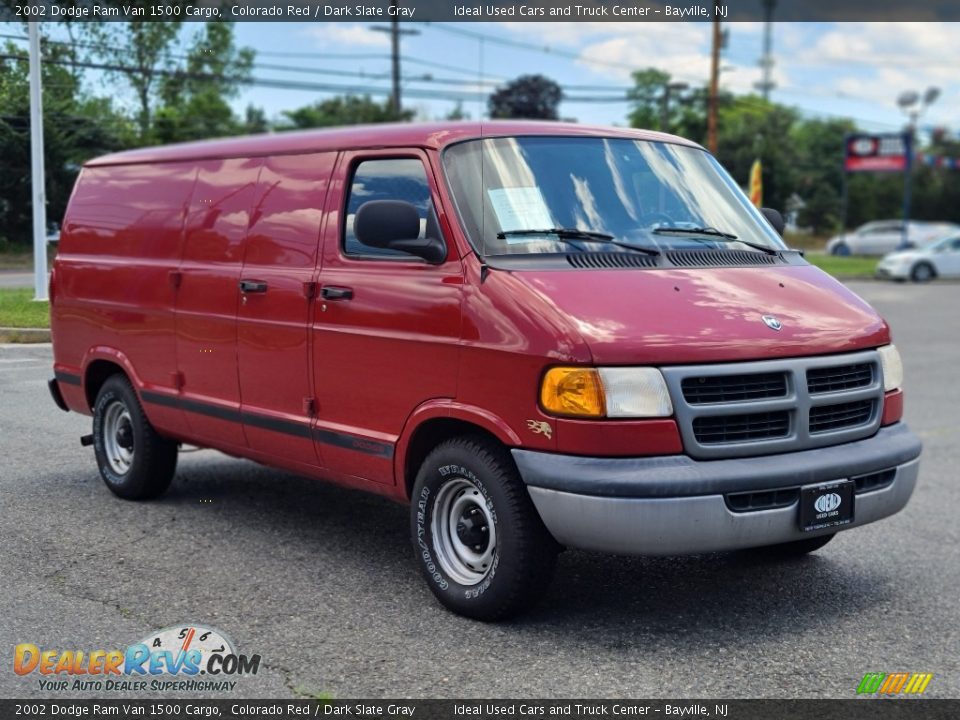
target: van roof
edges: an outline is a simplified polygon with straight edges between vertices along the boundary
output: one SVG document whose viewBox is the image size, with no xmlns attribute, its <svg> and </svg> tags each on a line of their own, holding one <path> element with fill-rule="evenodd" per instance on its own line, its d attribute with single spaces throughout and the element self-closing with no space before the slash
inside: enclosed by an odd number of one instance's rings
<svg viewBox="0 0 960 720">
<path fill-rule="evenodd" d="M 507 120 L 503 121 L 454 121 L 427 123 L 399 123 L 349 126 L 340 128 L 282 132 L 143 148 L 101 156 L 85 163 L 87 167 L 113 165 L 171 162 L 190 160 L 291 154 L 349 149 L 364 149 L 398 147 L 417 147 L 440 149 L 452 143 L 470 138 L 524 135 L 630 138 L 640 140 L 652 140 L 701 147 L 695 143 L 679 137 L 653 131 L 584 125 L 560 122 Z"/>
</svg>

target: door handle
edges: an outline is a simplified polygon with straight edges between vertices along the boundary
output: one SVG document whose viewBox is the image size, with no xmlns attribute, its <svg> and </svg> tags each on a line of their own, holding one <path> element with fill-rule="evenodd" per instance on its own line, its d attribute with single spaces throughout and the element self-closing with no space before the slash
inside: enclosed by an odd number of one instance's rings
<svg viewBox="0 0 960 720">
<path fill-rule="evenodd" d="M 353 292 L 352 288 L 336 286 L 325 286 L 321 288 L 321 294 L 322 298 L 330 300 L 350 300 L 353 296 Z"/>
<path fill-rule="evenodd" d="M 268 282 L 256 280 L 248 280 L 244 279 L 239 281 L 239 287 L 241 292 L 246 293 L 265 293 L 268 288 Z"/>
</svg>

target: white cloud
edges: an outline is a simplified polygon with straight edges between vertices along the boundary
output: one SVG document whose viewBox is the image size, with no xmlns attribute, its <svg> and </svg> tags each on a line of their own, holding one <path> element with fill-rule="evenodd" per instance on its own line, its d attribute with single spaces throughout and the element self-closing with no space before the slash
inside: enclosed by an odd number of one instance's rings
<svg viewBox="0 0 960 720">
<path fill-rule="evenodd" d="M 791 65 L 819 72 L 823 80 L 820 91 L 881 106 L 888 111 L 895 110 L 897 95 L 908 90 L 922 92 L 933 85 L 943 92 L 924 120 L 928 122 L 956 122 L 956 106 L 960 96 L 960 78 L 956 70 L 960 49 L 960 23 L 875 23 L 851 24 L 837 25 L 814 39 L 790 58 Z"/>
<path fill-rule="evenodd" d="M 904 118 L 896 108 L 896 97 L 903 91 L 939 87 L 943 94 L 922 119 L 924 123 L 958 124 L 957 109 L 960 104 L 960 23 L 844 23 L 824 24 L 784 22 L 773 25 L 775 98 L 816 113 L 832 108 L 835 113 L 853 112 L 859 120 L 878 120 L 894 126 Z M 607 83 L 630 84 L 632 71 L 652 66 L 670 73 L 675 79 L 702 86 L 709 80 L 711 24 L 690 22 L 636 23 L 585 22 L 538 24 L 539 34 L 533 40 L 529 23 L 500 23 L 515 38 L 548 48 L 578 53 L 576 64 Z M 737 93 L 756 92 L 755 85 L 762 73 L 758 63 L 762 49 L 763 22 L 725 24 L 731 39 L 722 59 L 721 88 Z"/>
<path fill-rule="evenodd" d="M 319 41 L 319 49 L 323 50 L 327 44 L 372 48 L 389 48 L 389 40 L 386 33 L 377 32 L 370 29 L 369 25 L 345 24 L 330 22 L 314 25 L 305 30 L 305 34 Z"/>
</svg>

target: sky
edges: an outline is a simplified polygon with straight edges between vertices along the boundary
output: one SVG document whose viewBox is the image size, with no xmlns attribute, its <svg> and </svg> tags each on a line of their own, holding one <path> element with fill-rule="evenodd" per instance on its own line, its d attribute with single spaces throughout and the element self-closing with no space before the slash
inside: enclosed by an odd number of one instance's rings
<svg viewBox="0 0 960 720">
<path fill-rule="evenodd" d="M 560 115 L 593 124 L 626 124 L 628 103 L 599 101 L 623 91 L 635 69 L 655 66 L 692 85 L 705 85 L 709 73 L 710 23 L 582 23 L 410 23 L 405 26 L 420 32 L 402 39 L 404 87 L 410 91 L 404 102 L 426 118 L 442 117 L 455 106 L 452 100 L 412 98 L 415 91 L 474 93 L 525 73 L 542 73 L 568 88 Z M 960 124 L 960 24 L 900 23 L 773 23 L 775 101 L 800 108 L 805 115 L 850 117 L 866 130 L 891 131 L 902 128 L 906 117 L 895 102 L 900 92 L 938 87 L 942 94 L 922 115 L 919 126 L 944 126 L 958 132 Z M 365 88 L 389 88 L 389 37 L 361 23 L 273 24 L 238 23 L 237 41 L 261 51 L 260 60 L 382 76 L 379 79 L 332 75 L 316 76 L 316 80 Z M 728 23 L 729 40 L 722 58 L 721 87 L 736 93 L 750 92 L 761 75 L 763 23 Z M 269 114 L 310 100 L 310 93 L 253 88 L 240 99 L 264 106 Z M 267 57 L 265 52 L 305 52 L 326 54 L 325 59 Z M 486 112 L 482 101 L 464 101 L 464 110 L 476 119 Z M 283 72 L 258 68 L 257 75 L 264 77 L 290 77 Z M 343 54 L 365 57 L 335 58 Z"/>
<path fill-rule="evenodd" d="M 403 28 L 416 32 L 402 39 L 404 106 L 415 108 L 419 119 L 442 118 L 463 98 L 463 110 L 474 119 L 486 115 L 485 101 L 476 97 L 521 74 L 542 73 L 566 89 L 560 116 L 589 124 L 626 125 L 629 104 L 621 98 L 634 70 L 653 66 L 694 87 L 708 82 L 711 24 L 700 22 L 646 23 L 503 23 L 404 23 Z M 919 127 L 943 126 L 960 133 L 960 23 L 773 23 L 775 101 L 796 107 L 806 116 L 851 118 L 865 131 L 897 131 L 906 121 L 895 100 L 903 92 L 938 87 L 942 94 L 921 116 Z M 385 99 L 390 87 L 389 36 L 365 23 L 239 23 L 235 25 L 238 44 L 257 50 L 256 78 L 325 84 L 330 91 L 282 89 L 261 86 L 245 88 L 234 103 L 239 111 L 249 103 L 264 108 L 268 118 L 347 89 Z M 763 23 L 725 23 L 729 41 L 721 59 L 721 88 L 738 94 L 752 91 L 761 75 Z M 132 105 L 132 95 L 121 92 L 120 99 Z M 2 32 L 23 32 L 9 23 Z M 188 27 L 184 37 L 200 27 L 198 23 Z M 52 37 L 57 37 L 56 27 L 45 25 Z"/>
</svg>

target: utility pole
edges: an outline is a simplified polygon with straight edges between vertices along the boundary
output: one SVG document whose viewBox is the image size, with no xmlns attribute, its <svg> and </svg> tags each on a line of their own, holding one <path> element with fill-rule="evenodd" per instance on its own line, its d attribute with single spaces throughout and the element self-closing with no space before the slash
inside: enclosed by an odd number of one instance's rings
<svg viewBox="0 0 960 720">
<path fill-rule="evenodd" d="M 720 50 L 722 42 L 721 24 L 718 16 L 715 15 L 713 22 L 710 78 L 708 104 L 707 131 L 707 145 L 710 152 L 715 154 L 718 148 L 717 133 L 719 94 L 719 70 Z"/>
<path fill-rule="evenodd" d="M 31 143 L 31 172 L 33 224 L 34 278 L 34 300 L 45 302 L 48 298 L 45 194 L 45 184 L 41 79 L 41 55 L 38 22 L 28 22 L 29 46 L 29 76 Z"/>
<path fill-rule="evenodd" d="M 765 18 L 763 45 L 763 54 L 759 62 L 763 72 L 762 80 L 756 83 L 755 87 L 760 90 L 764 101 L 769 101 L 770 92 L 777 86 L 772 77 L 774 62 L 772 47 L 772 38 L 773 12 L 776 5 L 776 0 L 762 0 Z"/>
<path fill-rule="evenodd" d="M 401 95 L 400 35 L 417 35 L 420 31 L 413 29 L 401 29 L 399 23 L 398 0 L 391 0 L 391 20 L 390 27 L 378 26 L 373 26 L 369 29 L 375 31 L 389 33 L 391 37 L 392 75 L 392 91 L 390 99 L 390 106 L 395 116 L 399 117 L 402 108 Z"/>
<path fill-rule="evenodd" d="M 670 132 L 670 103 L 671 97 L 674 91 L 680 92 L 688 89 L 689 85 L 684 82 L 669 82 L 664 85 L 664 89 L 661 98 L 661 115 L 659 128 L 661 132 Z"/>
</svg>

